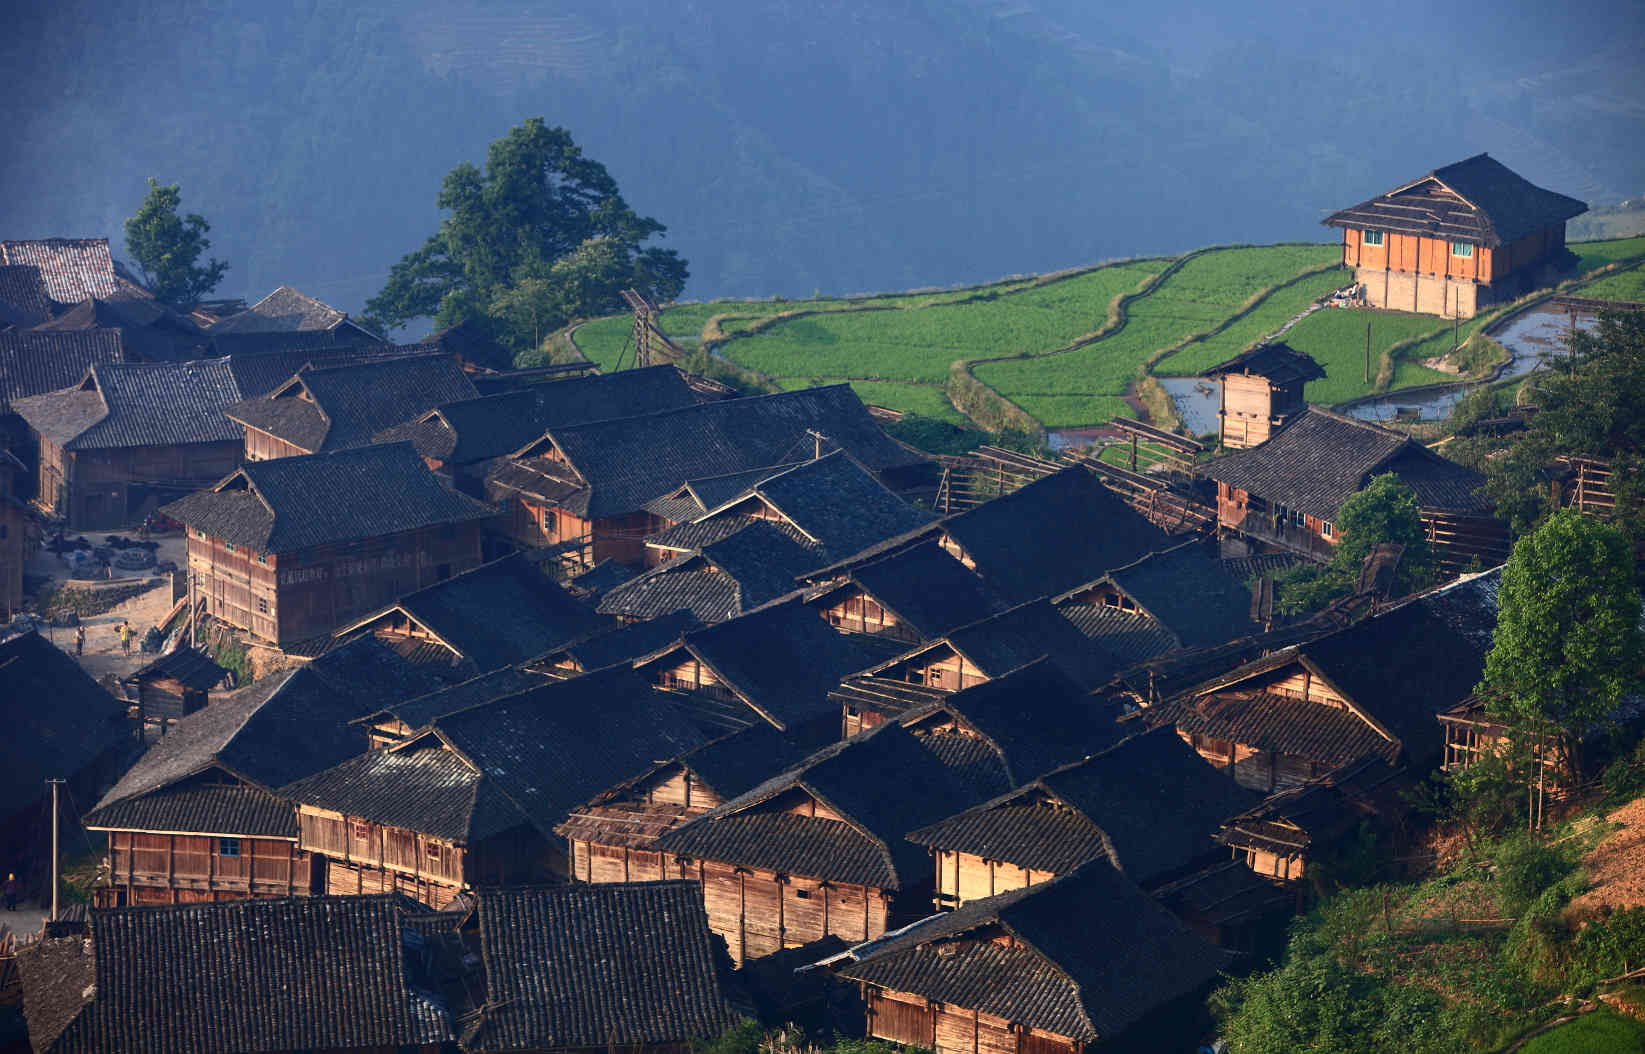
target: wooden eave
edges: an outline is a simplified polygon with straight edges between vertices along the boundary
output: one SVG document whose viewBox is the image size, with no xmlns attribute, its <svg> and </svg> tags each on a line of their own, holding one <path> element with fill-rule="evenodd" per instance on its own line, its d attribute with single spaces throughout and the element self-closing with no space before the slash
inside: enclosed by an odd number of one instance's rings
<svg viewBox="0 0 1645 1054">
<path fill-rule="evenodd" d="M 461 650 L 436 632 L 433 628 L 424 623 L 399 603 L 395 603 L 333 631 L 333 637 L 366 627 L 370 624 L 397 612 L 410 622 L 420 627 L 429 637 L 448 649 L 458 659 L 465 658 Z"/>
<path fill-rule="evenodd" d="M 1237 676 L 1227 675 L 1190 690 L 1188 696 L 1195 699 L 1231 688 L 1255 677 L 1281 669 L 1292 662 L 1302 666 L 1311 676 L 1318 679 L 1342 699 L 1348 710 L 1388 741 L 1401 746 L 1401 741 L 1379 721 L 1368 713 L 1357 703 L 1302 651 L 1302 646 L 1294 645 L 1255 662 Z"/>
</svg>

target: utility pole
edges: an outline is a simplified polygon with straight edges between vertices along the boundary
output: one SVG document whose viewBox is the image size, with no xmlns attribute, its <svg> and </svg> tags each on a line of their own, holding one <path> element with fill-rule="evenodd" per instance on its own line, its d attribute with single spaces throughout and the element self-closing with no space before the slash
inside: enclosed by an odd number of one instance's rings
<svg viewBox="0 0 1645 1054">
<path fill-rule="evenodd" d="M 1364 382 L 1368 385 L 1371 381 L 1371 347 L 1372 325 L 1368 320 L 1366 330 L 1365 360 L 1364 371 Z"/>
<path fill-rule="evenodd" d="M 47 781 L 51 787 L 51 866 L 50 870 L 51 896 L 50 921 L 55 922 L 59 916 L 59 787 L 65 782 L 61 779 L 51 779 Z"/>
</svg>

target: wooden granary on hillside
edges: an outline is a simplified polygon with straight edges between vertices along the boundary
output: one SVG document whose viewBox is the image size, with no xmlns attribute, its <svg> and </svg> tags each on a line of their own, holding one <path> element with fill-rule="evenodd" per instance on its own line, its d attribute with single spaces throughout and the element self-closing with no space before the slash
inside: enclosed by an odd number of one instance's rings
<svg viewBox="0 0 1645 1054">
<path fill-rule="evenodd" d="M 1219 441 L 1223 448 L 1241 449 L 1258 445 L 1306 407 L 1304 389 L 1307 382 L 1325 377 L 1325 371 L 1311 357 L 1279 341 L 1262 345 L 1204 371 L 1201 375 L 1220 384 Z"/>
<path fill-rule="evenodd" d="M 225 685 L 230 679 L 229 671 L 218 665 L 203 653 L 185 645 L 163 655 L 136 671 L 122 682 L 128 698 L 136 703 L 140 721 L 145 724 L 153 721 L 163 730 L 178 719 L 202 709 L 207 705 L 210 692 Z"/>
<path fill-rule="evenodd" d="M 1538 285 L 1550 284 L 1565 249 L 1565 222 L 1587 211 L 1586 203 L 1533 185 L 1484 153 L 1448 166 L 1328 217 L 1323 223 L 1343 230 L 1343 263 L 1352 268 L 1370 306 L 1467 319 L 1486 306 L 1513 298 Z"/>
<path fill-rule="evenodd" d="M 1197 1026 L 1190 1016 L 1168 1011 L 1199 992 L 1224 966 L 1230 956 L 1201 940 L 1127 878 L 1104 863 L 1095 862 L 1059 879 L 970 902 L 952 912 L 934 915 L 893 935 L 857 946 L 833 962 L 841 977 L 859 983 L 867 1006 L 868 1035 L 945 1054 L 1078 1054 L 1086 1049 L 1155 1051 L 1191 1048 L 1197 1036 L 1177 1034 Z"/>
</svg>

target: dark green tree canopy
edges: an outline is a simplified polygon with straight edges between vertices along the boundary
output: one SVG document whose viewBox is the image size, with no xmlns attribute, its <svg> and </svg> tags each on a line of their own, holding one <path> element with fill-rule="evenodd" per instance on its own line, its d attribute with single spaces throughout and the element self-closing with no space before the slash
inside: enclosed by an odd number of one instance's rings
<svg viewBox="0 0 1645 1054">
<path fill-rule="evenodd" d="M 532 118 L 490 146 L 484 170 L 464 162 L 447 174 L 436 203 L 449 214 L 425 244 L 393 266 L 385 288 L 367 303 L 368 320 L 382 327 L 396 327 L 422 317 L 433 317 L 441 327 L 468 320 L 486 323 L 497 337 L 516 348 L 532 347 L 543 335 L 575 318 L 624 310 L 620 290 L 633 287 L 663 302 L 678 297 L 688 276 L 687 264 L 673 251 L 641 245 L 667 229 L 658 220 L 637 215 L 623 199 L 614 180 L 600 163 L 585 157 L 566 129 L 546 126 L 541 118 Z"/>
<path fill-rule="evenodd" d="M 1498 713 L 1524 721 L 1551 721 L 1577 738 L 1604 721 L 1626 693 L 1636 690 L 1645 648 L 1640 634 L 1641 600 L 1635 582 L 1631 548 L 1621 530 L 1568 508 L 1555 513 L 1543 525 L 1518 540 L 1503 572 L 1498 621 L 1482 684 Z"/>
<path fill-rule="evenodd" d="M 180 185 L 161 186 L 152 176 L 148 181 L 149 192 L 137 213 L 125 222 L 126 248 L 158 301 L 177 307 L 191 306 L 217 286 L 228 268 L 228 263 L 213 258 L 203 267 L 197 262 L 211 243 L 205 236 L 210 229 L 209 223 L 197 213 L 179 217 Z"/>
<path fill-rule="evenodd" d="M 1645 312 L 1602 313 L 1595 331 L 1574 331 L 1567 354 L 1549 357 L 1545 369 L 1533 375 L 1531 399 L 1539 408 L 1528 428 L 1506 444 L 1467 440 L 1459 452 L 1487 474 L 1487 493 L 1516 531 L 1524 532 L 1552 510 L 1551 491 L 1543 471 L 1558 456 L 1586 456 L 1608 461 L 1612 469 L 1611 487 L 1618 495 L 1616 522 L 1634 541 L 1645 541 Z"/>
<path fill-rule="evenodd" d="M 1306 566 L 1280 579 L 1281 608 L 1291 612 L 1313 610 L 1356 589 L 1363 562 L 1378 544 L 1396 543 L 1404 546 L 1395 581 L 1394 595 L 1405 595 L 1429 586 L 1435 578 L 1435 561 L 1422 524 L 1415 492 L 1395 475 L 1389 472 L 1372 478 L 1369 484 L 1344 502 L 1335 518 L 1339 541 L 1329 563 L 1323 569 Z"/>
</svg>

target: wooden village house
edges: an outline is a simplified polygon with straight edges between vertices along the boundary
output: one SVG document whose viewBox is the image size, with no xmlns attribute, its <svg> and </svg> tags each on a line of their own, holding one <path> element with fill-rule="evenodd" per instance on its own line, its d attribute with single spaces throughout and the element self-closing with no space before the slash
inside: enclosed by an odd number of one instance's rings
<svg viewBox="0 0 1645 1054">
<path fill-rule="evenodd" d="M 1260 445 L 1294 416 L 1307 408 L 1304 392 L 1307 381 L 1323 378 L 1326 372 L 1311 357 L 1280 342 L 1265 344 L 1205 370 L 1201 375 L 1217 383 L 1220 387 L 1218 444 L 1225 449 L 1243 449 Z"/>
<path fill-rule="evenodd" d="M 473 398 L 479 395 L 465 373 L 450 357 L 440 354 L 412 354 L 342 365 L 305 366 L 278 387 L 230 406 L 224 413 L 243 428 L 245 460 L 255 461 L 356 448 L 373 444 L 377 433 L 409 420 L 442 403 Z"/>
<path fill-rule="evenodd" d="M 148 297 L 127 297 L 113 299 L 91 298 L 82 301 L 34 327 L 36 332 L 56 332 L 106 330 L 117 332 L 130 361 L 153 362 L 169 362 L 199 357 L 206 343 L 206 338 L 190 318 Z"/>
<path fill-rule="evenodd" d="M 932 873 L 925 853 L 905 840 L 908 832 L 967 806 L 985 796 L 901 725 L 888 723 L 817 752 L 796 766 L 656 839 L 651 846 L 664 853 L 674 877 L 698 879 L 702 887 L 711 928 L 726 939 L 734 960 L 740 962 L 834 935 L 848 941 L 868 940 L 927 913 Z"/>
<path fill-rule="evenodd" d="M 608 628 L 602 632 L 584 637 L 534 657 L 528 668 L 554 676 L 565 677 L 594 671 L 620 664 L 630 664 L 643 656 L 652 654 L 677 642 L 687 633 L 700 627 L 701 623 L 689 609 L 681 609 L 644 621 Z"/>
<path fill-rule="evenodd" d="M 1230 453 L 1195 467 L 1200 474 L 1216 482 L 1218 526 L 1224 536 L 1243 540 L 1253 548 L 1291 552 L 1323 563 L 1329 560 L 1339 541 L 1335 520 L 1342 504 L 1380 474 L 1391 473 L 1414 490 L 1429 540 L 1443 569 L 1458 571 L 1478 556 L 1489 567 L 1507 558 L 1507 525 L 1495 518 L 1483 491 L 1483 475 L 1443 457 L 1401 433 L 1315 407 L 1307 407 L 1259 446 Z"/>
<path fill-rule="evenodd" d="M 372 640 L 351 643 L 301 668 L 274 673 L 177 720 L 110 789 L 84 819 L 88 830 L 107 835 L 109 880 L 94 891 L 97 904 L 164 904 L 261 896 L 305 895 L 325 888 L 310 851 L 299 847 L 296 806 L 276 791 L 284 784 L 327 768 L 366 749 L 366 734 L 350 722 L 391 699 L 431 692 L 440 682 Z"/>
<path fill-rule="evenodd" d="M 193 647 L 181 645 L 137 670 L 121 682 L 127 697 L 136 707 L 139 722 L 146 728 L 152 722 L 162 733 L 179 719 L 206 707 L 212 690 L 231 686 L 230 672 Z"/>
<path fill-rule="evenodd" d="M 0 240 L 0 265 L 33 267 L 39 272 L 46 293 L 52 301 L 62 305 L 76 304 L 89 298 L 112 298 L 122 293 L 129 295 L 134 291 L 117 276 L 106 238 L 75 239 L 51 238 L 47 239 Z"/>
<path fill-rule="evenodd" d="M 1055 598 L 1058 611 L 1099 643 L 1107 645 L 1111 633 L 1118 637 L 1122 624 L 1110 628 L 1100 620 L 1087 617 L 1083 608 L 1115 610 L 1147 619 L 1169 636 L 1172 648 L 1195 648 L 1213 646 L 1260 631 L 1261 626 L 1251 618 L 1252 596 L 1250 590 L 1236 579 L 1201 539 L 1192 539 L 1146 556 Z"/>
<path fill-rule="evenodd" d="M 645 563 L 645 539 L 678 521 L 651 508 L 689 481 L 792 464 L 841 448 L 895 491 L 920 482 L 929 460 L 886 436 L 847 384 L 768 395 L 717 401 L 660 413 L 552 428 L 499 464 L 488 475 L 487 496 L 507 509 L 509 535 L 523 545 L 556 548 L 584 567 L 608 558 L 631 564 Z"/>
<path fill-rule="evenodd" d="M 75 387 L 16 400 L 12 406 L 28 424 L 38 463 L 36 502 L 50 516 L 65 520 L 71 529 L 111 529 L 138 522 L 161 504 L 180 498 L 233 472 L 241 460 L 241 430 L 221 412 L 242 396 L 234 373 L 227 359 L 160 363 L 112 363 L 93 365 Z"/>
<path fill-rule="evenodd" d="M 346 313 L 307 296 L 288 286 L 282 285 L 248 308 L 215 322 L 209 329 L 210 336 L 262 334 L 323 333 L 337 343 L 360 343 L 381 342 L 382 338 L 349 319 Z"/>
<path fill-rule="evenodd" d="M 487 999 L 463 1039 L 463 1049 L 472 1054 L 581 1054 L 617 1050 L 638 1054 L 690 1054 L 696 1042 L 715 1039 L 745 1016 L 734 1001 L 722 952 L 708 926 L 695 882 L 671 881 L 611 885 L 482 891 L 477 903 Z M 542 997 L 549 993 L 579 992 L 580 998 Z"/>
<path fill-rule="evenodd" d="M 1394 827 L 1393 821 L 1408 808 L 1402 797 L 1410 791 L 1410 781 L 1381 759 L 1367 757 L 1303 783 L 1280 790 L 1240 814 L 1226 818 L 1218 838 L 1254 873 L 1285 884 L 1298 884 L 1308 876 L 1310 868 L 1325 861 L 1360 831 L 1362 825 L 1370 829 Z"/>
<path fill-rule="evenodd" d="M 27 469 L 23 462 L 8 450 L 0 449 L 0 618 L 7 620 L 22 608 L 24 567 L 28 556 L 30 519 L 26 497 Z"/>
<path fill-rule="evenodd" d="M 1447 166 L 1331 216 L 1322 222 L 1343 229 L 1343 264 L 1352 268 L 1370 306 L 1467 319 L 1488 305 L 1512 299 L 1538 285 L 1552 284 L 1551 278 L 1565 254 L 1565 222 L 1587 211 L 1584 202 L 1535 186 L 1484 153 Z"/>
<path fill-rule="evenodd" d="M 829 584 L 808 595 L 807 604 L 817 610 L 827 622 L 843 632 L 870 635 L 913 646 L 940 639 L 944 633 L 1000 613 L 1005 607 L 979 576 L 944 549 L 936 539 L 929 539 L 882 557 L 849 568 Z"/>
<path fill-rule="evenodd" d="M 1281 649 L 1191 689 L 1170 704 L 1146 711 L 1150 723 L 1169 723 L 1210 762 L 1229 770 L 1242 785 L 1268 792 L 1298 784 L 1368 757 L 1423 772 L 1439 764 L 1444 738 L 1438 716 L 1469 696 L 1480 678 L 1496 621 L 1500 569 L 1470 576 L 1432 590 L 1336 632 Z"/>
<path fill-rule="evenodd" d="M 0 329 L 0 411 L 11 412 L 17 400 L 73 387 L 82 381 L 93 365 L 128 362 L 119 331 L 103 329 L 63 332 L 47 332 L 35 330 Z"/>
<path fill-rule="evenodd" d="M 695 549 L 670 549 L 671 559 L 611 588 L 599 599 L 598 612 L 627 622 L 642 621 L 685 608 L 704 624 L 712 624 L 744 614 L 798 590 L 797 578 L 824 560 L 824 551 L 787 524 L 751 518 L 726 525 L 730 532 L 717 539 L 708 531 Z M 665 532 L 664 536 L 696 524 L 684 524 Z"/>
<path fill-rule="evenodd" d="M 517 553 L 436 582 L 337 629 L 335 640 L 369 633 L 411 659 L 451 665 L 470 675 L 515 665 L 609 628 L 609 624 L 561 587 L 526 554 Z"/>
<path fill-rule="evenodd" d="M 443 700 L 458 709 L 436 714 L 398 743 L 362 754 L 281 788 L 281 793 L 298 803 L 298 847 L 319 860 L 326 892 L 341 893 L 397 890 L 437 908 L 478 887 L 550 881 L 568 876 L 571 865 L 554 830 L 574 809 L 611 783 L 613 775 L 644 772 L 659 758 L 678 756 L 707 739 L 696 727 L 629 668 L 617 667 L 562 681 L 537 679 L 535 685 L 501 673 L 482 679 L 490 687 L 477 695 L 458 685 Z M 383 709 L 406 725 L 419 719 L 396 705 Z"/>
<path fill-rule="evenodd" d="M 402 596 L 481 564 L 481 531 L 494 512 L 488 505 L 446 489 L 422 462 L 409 442 L 248 463 L 212 487 L 166 506 L 162 511 L 186 526 L 192 594 L 211 616 L 271 643 L 283 645 L 323 635 Z"/>
<path fill-rule="evenodd" d="M 878 940 L 859 945 L 832 963 L 839 977 L 858 984 L 866 1005 L 869 1036 L 947 1054 L 1076 1054 L 1087 1049 L 1152 1051 L 1188 1048 L 1197 1037 L 1184 1034 L 1182 1007 L 1215 978 L 1229 957 L 1196 936 L 1121 873 L 1097 861 L 1057 879 L 970 902 Z"/>
<path fill-rule="evenodd" d="M 454 925 L 394 896 L 311 898 L 92 909 L 87 935 L 42 941 L 18 956 L 31 1044 L 40 1054 L 94 1054 L 109 1051 L 187 1050 L 380 1054 L 391 1051 L 437 1054 L 451 1049 L 458 1028 L 452 1011 L 438 995 L 440 974 L 428 953 L 431 936 Z"/>
</svg>

